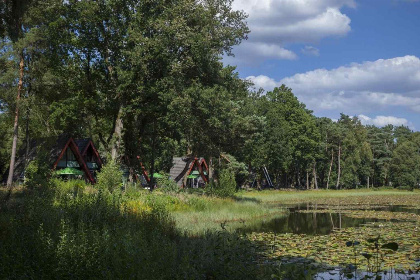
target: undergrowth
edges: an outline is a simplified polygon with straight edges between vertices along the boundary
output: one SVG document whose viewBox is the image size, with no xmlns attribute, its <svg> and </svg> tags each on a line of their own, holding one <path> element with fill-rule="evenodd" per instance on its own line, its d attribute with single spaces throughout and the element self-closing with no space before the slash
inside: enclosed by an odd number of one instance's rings
<svg viewBox="0 0 420 280">
<path fill-rule="evenodd" d="M 247 279 L 266 278 L 266 274 L 256 264 L 256 247 L 248 240 L 236 234 L 223 230 L 208 232 L 194 237 L 184 234 L 177 230 L 168 210 L 186 207 L 200 209 L 206 208 L 202 201 L 193 199 L 189 201 L 179 197 L 138 192 L 124 193 L 115 189 L 113 193 L 102 190 L 92 191 L 90 186 L 82 185 L 78 181 L 64 183 L 56 180 L 49 187 L 32 189 L 23 189 L 9 198 L 0 209 L 0 279 Z"/>
</svg>

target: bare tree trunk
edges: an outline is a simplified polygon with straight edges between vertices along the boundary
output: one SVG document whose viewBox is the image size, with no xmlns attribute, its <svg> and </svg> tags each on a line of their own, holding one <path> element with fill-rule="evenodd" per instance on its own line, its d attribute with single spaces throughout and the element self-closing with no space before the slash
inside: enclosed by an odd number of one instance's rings
<svg viewBox="0 0 420 280">
<path fill-rule="evenodd" d="M 13 179 L 15 161 L 17 145 L 18 136 L 18 132 L 19 106 L 20 99 L 23 86 L 24 66 L 24 60 L 23 51 L 20 55 L 19 74 L 18 90 L 16 99 L 16 103 L 15 116 L 14 123 L 13 138 L 11 156 L 9 171 L 9 173 L 7 181 L 7 186 L 9 187 L 12 185 Z"/>
<path fill-rule="evenodd" d="M 331 149 L 331 153 L 332 153 L 330 165 L 329 170 L 328 176 L 327 178 L 327 182 L 326 189 L 329 189 L 329 183 L 332 169 L 334 157 L 334 151 L 335 150 Z"/>
<path fill-rule="evenodd" d="M 298 166 L 297 175 L 297 180 L 298 188 L 299 188 L 303 187 L 301 186 L 300 173 L 300 169 Z"/>
<path fill-rule="evenodd" d="M 306 171 L 306 188 L 309 189 L 309 173 L 310 172 Z"/>
<path fill-rule="evenodd" d="M 313 178 L 315 189 L 319 190 L 318 189 L 317 175 L 316 170 L 316 161 L 314 161 L 313 168 Z"/>
<path fill-rule="evenodd" d="M 154 120 L 153 124 L 152 147 L 152 152 L 150 176 L 150 177 L 149 185 L 151 193 L 154 189 L 155 185 L 155 180 L 154 176 L 155 170 L 155 152 L 156 146 L 155 148 L 156 136 L 156 123 Z"/>
<path fill-rule="evenodd" d="M 338 153 L 338 172 L 337 176 L 338 174 L 337 180 L 336 189 L 338 189 L 340 184 L 341 168 L 341 143 L 339 144 Z"/>
<path fill-rule="evenodd" d="M 210 183 L 213 178 L 213 157 L 210 157 L 209 159 L 209 163 L 208 167 L 209 169 L 208 171 L 209 173 L 208 172 L 209 180 Z"/>
<path fill-rule="evenodd" d="M 113 138 L 111 153 L 111 158 L 114 160 L 118 159 L 119 156 L 122 139 L 123 122 L 122 121 L 122 106 L 120 106 L 117 118 L 116 118 L 114 131 L 113 136 L 114 140 Z"/>
<path fill-rule="evenodd" d="M 25 132 L 26 137 L 25 135 L 26 148 L 25 155 L 24 169 L 25 171 L 29 162 L 30 143 L 29 126 L 30 110 L 28 106 L 27 111 L 26 125 Z"/>
<path fill-rule="evenodd" d="M 370 182 L 370 178 L 368 175 L 367 182 L 367 188 L 369 189 Z"/>
</svg>

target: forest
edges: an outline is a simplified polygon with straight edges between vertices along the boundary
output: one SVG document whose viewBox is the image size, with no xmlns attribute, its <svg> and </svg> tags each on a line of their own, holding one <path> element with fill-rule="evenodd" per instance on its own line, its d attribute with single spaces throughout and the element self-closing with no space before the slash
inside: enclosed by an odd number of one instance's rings
<svg viewBox="0 0 420 280">
<path fill-rule="evenodd" d="M 234 48 L 250 36 L 246 13 L 232 9 L 232 0 L 0 0 L 0 279 L 360 279 L 418 279 L 420 275 L 420 245 L 418 235 L 420 226 L 420 133 L 408 127 L 388 125 L 383 127 L 364 125 L 358 117 L 341 114 L 337 120 L 316 116 L 285 84 L 266 92 L 241 77 L 234 65 L 225 65 L 224 58 L 234 55 Z M 195 172 L 203 174 L 202 163 L 208 162 L 208 183 L 202 188 L 182 188 L 168 175 L 176 158 L 194 158 L 190 172 L 195 164 L 200 165 L 192 173 L 180 173 L 186 181 Z M 57 139 L 63 135 L 70 139 L 60 155 L 38 151 L 34 160 L 28 162 L 27 157 L 37 139 Z M 83 158 L 80 146 L 72 139 L 84 141 L 84 151 L 93 150 L 101 166 L 94 181 L 87 164 L 95 162 Z M 13 181 L 13 168 L 20 159 L 25 168 L 23 184 Z M 145 169 L 150 174 L 149 191 L 133 179 Z M 70 162 L 76 162 L 79 179 L 62 177 Z M 53 171 L 49 162 L 52 156 L 58 165 L 65 153 L 65 168 Z M 122 183 L 123 172 L 129 181 Z M 93 180 L 81 180 L 82 174 Z M 272 182 L 266 182 L 268 172 Z"/>
<path fill-rule="evenodd" d="M 0 2 L 0 173 L 6 183 L 11 160 L 33 139 L 64 134 L 94 139 L 103 157 L 109 156 L 125 166 L 133 173 L 139 172 L 138 155 L 151 174 L 158 171 L 169 172 L 173 156 L 193 155 L 207 158 L 215 166 L 222 155 L 228 154 L 233 160 L 237 185 L 248 185 L 254 181 L 264 185 L 261 169 L 266 166 L 275 187 L 306 189 L 344 189 L 386 186 L 405 188 L 418 188 L 420 181 L 420 133 L 411 131 L 408 127 L 388 125 L 384 127 L 366 126 L 356 117 L 342 114 L 338 120 L 315 116 L 293 93 L 293 89 L 283 85 L 267 92 L 254 88 L 249 81 L 241 79 L 233 66 L 222 64 L 223 56 L 233 55 L 232 48 L 247 39 L 249 33 L 244 12 L 231 10 L 232 1 L 220 0 L 137 1 L 133 0 L 67 0 L 16 0 Z"/>
</svg>

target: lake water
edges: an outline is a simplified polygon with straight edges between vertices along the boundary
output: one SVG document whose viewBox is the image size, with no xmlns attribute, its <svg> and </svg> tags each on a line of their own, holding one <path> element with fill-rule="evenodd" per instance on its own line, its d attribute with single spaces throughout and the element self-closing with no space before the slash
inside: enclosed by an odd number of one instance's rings
<svg viewBox="0 0 420 280">
<path fill-rule="evenodd" d="M 379 211 L 411 213 L 420 215 L 420 209 L 414 209 L 403 206 L 394 205 L 392 206 L 374 206 L 346 207 L 341 207 L 333 206 L 331 208 L 325 205 L 302 204 L 293 206 L 279 205 L 280 207 L 289 209 L 289 214 L 285 216 L 252 223 L 246 223 L 238 231 L 244 233 L 250 233 L 255 232 L 259 233 L 272 232 L 279 234 L 287 233 L 313 235 L 328 235 L 335 229 L 342 229 L 350 227 L 358 227 L 364 224 L 383 221 L 379 219 L 349 217 L 342 212 L 349 212 L 349 209 L 358 211 L 363 210 L 372 210 Z M 385 274 L 380 274 L 381 278 L 372 277 L 372 275 L 362 271 L 350 272 L 343 273 L 342 268 L 331 268 L 331 270 L 323 271 L 316 274 L 313 279 L 329 279 L 334 280 L 343 279 L 407 279 L 420 280 L 420 274 L 416 273 L 407 275 L 390 270 Z M 349 273 L 353 275 L 353 278 L 348 277 Z M 398 220 L 392 220 L 392 222 L 398 223 Z M 370 277 L 365 278 L 366 274 Z"/>
<path fill-rule="evenodd" d="M 378 219 L 349 217 L 342 213 L 338 209 L 333 213 L 318 213 L 314 212 L 310 213 L 310 211 L 316 211 L 330 209 L 329 207 L 310 204 L 299 204 L 301 205 L 289 206 L 281 205 L 282 208 L 288 208 L 290 214 L 285 216 L 263 221 L 258 223 L 246 223 L 238 231 L 243 233 L 260 232 L 291 233 L 297 234 L 320 235 L 325 235 L 331 233 L 333 229 L 340 229 L 350 227 L 356 227 L 367 223 L 381 221 Z M 370 208 L 370 210 L 375 210 L 395 212 L 402 212 L 420 214 L 420 209 L 412 209 L 402 206 L 388 206 L 384 207 L 378 206 Z M 366 210 L 364 209 L 353 209 L 354 210 Z M 345 212 L 349 210 L 341 210 Z"/>
</svg>

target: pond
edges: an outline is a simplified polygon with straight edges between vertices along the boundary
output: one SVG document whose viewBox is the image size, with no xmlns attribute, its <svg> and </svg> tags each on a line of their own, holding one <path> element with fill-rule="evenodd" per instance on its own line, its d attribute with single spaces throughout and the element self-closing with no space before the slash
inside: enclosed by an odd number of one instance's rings
<svg viewBox="0 0 420 280">
<path fill-rule="evenodd" d="M 261 232 L 288 233 L 314 235 L 323 235 L 330 234 L 333 230 L 359 226 L 374 222 L 378 222 L 384 220 L 388 220 L 388 217 L 370 217 L 373 215 L 366 215 L 368 217 L 363 217 L 364 215 L 354 215 L 357 213 L 367 214 L 372 212 L 381 213 L 387 212 L 396 213 L 409 213 L 419 215 L 420 209 L 414 209 L 404 206 L 397 205 L 389 206 L 373 206 L 357 208 L 353 207 L 350 209 L 347 207 L 338 208 L 335 206 L 330 207 L 325 205 L 309 204 L 299 204 L 294 206 L 286 205 L 279 205 L 279 207 L 289 209 L 289 215 L 255 223 L 245 223 L 243 227 L 236 231 L 243 233 Z M 389 219 L 395 222 L 397 222 L 397 219 Z"/>
<path fill-rule="evenodd" d="M 349 275 L 353 273 L 353 279 L 363 279 L 369 267 L 369 262 L 365 256 L 375 254 L 375 246 L 367 240 L 377 237 L 381 261 L 381 267 L 388 272 L 382 275 L 382 279 L 420 279 L 419 269 L 420 265 L 420 209 L 399 205 L 389 205 L 385 206 L 377 205 L 322 205 L 306 203 L 291 206 L 279 205 L 279 207 L 288 207 L 289 215 L 252 223 L 245 223 L 243 227 L 237 230 L 242 233 L 246 233 L 258 246 L 265 249 L 265 261 L 269 263 L 278 263 L 285 264 L 289 263 L 307 266 L 314 264 L 317 272 L 312 274 L 315 279 L 350 279 Z M 393 253 L 381 247 L 390 242 L 398 243 L 399 249 Z M 360 269 L 356 272 L 350 270 L 346 272 L 346 268 L 355 264 Z M 357 242 L 357 246 L 347 246 L 348 242 Z M 406 276 L 407 272 L 413 272 Z"/>
</svg>

